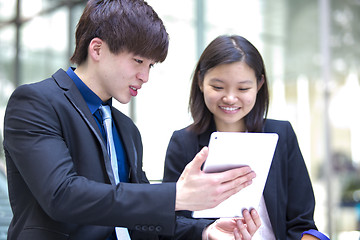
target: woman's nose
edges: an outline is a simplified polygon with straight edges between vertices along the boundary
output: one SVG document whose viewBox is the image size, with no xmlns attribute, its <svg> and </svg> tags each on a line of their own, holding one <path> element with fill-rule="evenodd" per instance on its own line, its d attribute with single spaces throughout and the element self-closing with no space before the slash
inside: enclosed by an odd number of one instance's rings
<svg viewBox="0 0 360 240">
<path fill-rule="evenodd" d="M 223 101 L 226 103 L 232 105 L 230 104 L 235 104 L 237 100 L 237 96 L 233 94 L 229 93 L 230 94 L 226 94 L 223 98 Z"/>
</svg>

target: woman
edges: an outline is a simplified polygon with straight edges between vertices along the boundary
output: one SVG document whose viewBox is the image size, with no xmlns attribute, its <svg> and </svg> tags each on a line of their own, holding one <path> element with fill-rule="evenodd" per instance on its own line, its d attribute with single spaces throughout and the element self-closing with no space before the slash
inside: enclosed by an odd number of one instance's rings
<svg viewBox="0 0 360 240">
<path fill-rule="evenodd" d="M 208 145 L 210 134 L 215 131 L 232 132 L 254 132 L 277 133 L 279 138 L 268 177 L 260 204 L 257 210 L 263 223 L 252 239 L 300 239 L 303 232 L 310 229 L 316 229 L 313 217 L 315 202 L 312 186 L 293 128 L 289 122 L 266 119 L 269 101 L 267 78 L 262 57 L 256 48 L 247 40 L 240 36 L 219 36 L 208 45 L 201 56 L 194 71 L 190 95 L 189 107 L 194 121 L 191 125 L 181 130 L 174 132 L 169 144 L 166 155 L 164 174 L 164 182 L 170 182 L 177 181 L 186 164 L 190 162 L 198 151 L 203 147 Z M 180 212 L 186 216 L 190 217 L 191 212 Z"/>
</svg>

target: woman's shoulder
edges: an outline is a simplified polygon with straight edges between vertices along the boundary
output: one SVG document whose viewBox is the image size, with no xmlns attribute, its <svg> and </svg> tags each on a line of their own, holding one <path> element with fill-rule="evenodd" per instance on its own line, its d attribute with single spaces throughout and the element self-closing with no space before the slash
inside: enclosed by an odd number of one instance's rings
<svg viewBox="0 0 360 240">
<path fill-rule="evenodd" d="M 189 129 L 189 126 L 184 128 L 177 130 L 174 131 L 170 139 L 168 147 L 168 152 L 175 151 L 179 151 L 186 155 L 187 156 L 191 156 L 191 160 L 193 158 L 193 154 L 195 154 L 198 152 L 199 144 L 199 139 L 197 134 Z"/>
<path fill-rule="evenodd" d="M 286 120 L 281 120 L 267 119 L 264 126 L 264 132 L 267 133 L 276 133 L 279 135 L 279 139 L 296 139 L 296 134 L 290 122 Z"/>
<path fill-rule="evenodd" d="M 291 127 L 291 123 L 289 121 L 285 120 L 284 120 L 266 119 L 265 121 L 264 128 L 264 132 L 280 131 L 285 129 L 289 127 Z"/>
<path fill-rule="evenodd" d="M 173 137 L 178 138 L 194 138 L 198 135 L 193 131 L 191 130 L 190 125 L 181 129 L 175 130 L 173 133 Z"/>
</svg>

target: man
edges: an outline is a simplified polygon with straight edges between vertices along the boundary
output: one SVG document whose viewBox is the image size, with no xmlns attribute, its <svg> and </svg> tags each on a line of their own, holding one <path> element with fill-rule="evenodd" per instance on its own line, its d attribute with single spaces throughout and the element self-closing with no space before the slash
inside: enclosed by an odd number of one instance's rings
<svg viewBox="0 0 360 240">
<path fill-rule="evenodd" d="M 250 239 L 260 224 L 258 216 L 246 213 L 244 222 L 225 220 L 214 223 L 210 227 L 206 228 L 212 222 L 205 220 L 175 219 L 175 211 L 180 210 L 194 211 L 213 207 L 251 183 L 254 174 L 248 167 L 217 174 L 204 174 L 200 169 L 207 156 L 207 149 L 203 149 L 187 167 L 177 183 L 157 184 L 150 185 L 142 169 L 142 145 L 139 131 L 130 119 L 111 106 L 112 97 L 124 104 L 137 95 L 142 85 L 148 81 L 149 71 L 154 64 L 165 60 L 168 49 L 168 36 L 161 20 L 146 2 L 130 0 L 89 0 L 78 24 L 76 34 L 76 49 L 71 59 L 78 68 L 69 68 L 66 72 L 60 69 L 50 78 L 35 84 L 25 85 L 18 87 L 9 99 L 4 122 L 4 147 L 6 158 L 10 201 L 14 216 L 9 227 L 8 239 L 115 239 L 119 232 L 130 235 L 131 239 L 155 239 L 173 235 L 179 239 L 199 239 L 226 231 L 228 237 L 239 239 Z M 111 109 L 112 120 L 112 130 L 108 132 L 103 125 L 103 111 L 106 107 Z M 113 155 L 107 150 L 107 146 L 114 146 L 116 151 Z M 112 133 L 113 145 L 107 137 Z M 112 161 L 115 157 L 115 168 Z"/>
</svg>

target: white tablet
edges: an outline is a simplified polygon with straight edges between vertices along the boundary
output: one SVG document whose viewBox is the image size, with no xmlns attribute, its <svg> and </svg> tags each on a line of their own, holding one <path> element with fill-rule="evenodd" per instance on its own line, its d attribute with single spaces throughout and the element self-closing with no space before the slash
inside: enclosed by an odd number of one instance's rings
<svg viewBox="0 0 360 240">
<path fill-rule="evenodd" d="M 193 212 L 193 217 L 198 218 L 209 218 L 232 217 L 242 217 L 242 210 L 247 209 L 258 208 L 276 147 L 279 136 L 275 133 L 253 133 L 231 132 L 213 132 L 210 138 L 209 147 L 209 154 L 207 159 L 204 164 L 203 171 L 210 174 L 215 172 L 219 172 L 243 166 L 250 166 L 252 170 L 257 174 L 253 180 L 252 184 L 241 190 L 237 193 L 214 208 L 200 211 Z"/>
</svg>

